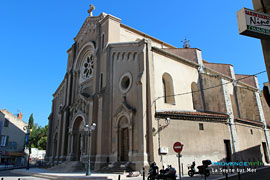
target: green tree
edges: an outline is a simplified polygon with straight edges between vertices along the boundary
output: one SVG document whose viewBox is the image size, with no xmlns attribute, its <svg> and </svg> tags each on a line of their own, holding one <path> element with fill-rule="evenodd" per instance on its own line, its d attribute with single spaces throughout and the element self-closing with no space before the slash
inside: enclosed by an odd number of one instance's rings
<svg viewBox="0 0 270 180">
<path fill-rule="evenodd" d="M 32 129 L 34 122 L 33 113 L 32 113 L 29 118 L 28 125 L 30 129 Z"/>
<path fill-rule="evenodd" d="M 44 127 L 39 126 L 38 124 L 34 124 L 32 129 L 31 140 L 32 140 L 31 143 L 32 143 L 31 146 L 33 148 L 37 148 L 41 150 L 41 149 L 45 150 L 46 148 L 47 141 L 48 127 L 47 125 Z"/>
<path fill-rule="evenodd" d="M 35 125 L 34 122 L 33 114 L 31 114 L 29 118 L 28 125 L 29 129 L 31 129 L 29 136 L 29 146 L 31 146 L 31 148 L 38 148 L 39 150 L 43 149 L 44 150 L 46 149 L 47 139 L 48 131 L 48 127 L 47 125 L 44 127 L 39 126 L 37 123 Z"/>
<path fill-rule="evenodd" d="M 47 136 L 45 137 L 41 137 L 38 142 L 38 149 L 41 150 L 45 150 L 46 149 L 47 141 Z"/>
</svg>

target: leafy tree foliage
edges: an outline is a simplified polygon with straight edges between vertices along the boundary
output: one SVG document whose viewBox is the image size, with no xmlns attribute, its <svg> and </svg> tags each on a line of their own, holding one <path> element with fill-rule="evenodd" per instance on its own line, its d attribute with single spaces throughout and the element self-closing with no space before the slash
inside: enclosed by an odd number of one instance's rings
<svg viewBox="0 0 270 180">
<path fill-rule="evenodd" d="M 37 124 L 34 124 L 34 120 L 33 115 L 32 113 L 29 118 L 28 125 L 28 127 L 33 131 L 30 131 L 29 138 L 29 147 L 31 144 L 31 148 L 38 148 L 40 150 L 45 150 L 46 148 L 47 140 L 48 130 L 48 126 L 42 127 Z"/>
<path fill-rule="evenodd" d="M 34 122 L 33 113 L 32 113 L 29 118 L 28 125 L 30 129 L 32 129 Z"/>
<path fill-rule="evenodd" d="M 47 139 L 48 131 L 48 127 L 47 125 L 44 127 L 39 126 L 38 124 L 34 124 L 33 129 L 32 127 L 31 140 L 31 147 L 34 148 L 38 148 L 40 150 L 44 150 L 46 149 Z"/>
</svg>

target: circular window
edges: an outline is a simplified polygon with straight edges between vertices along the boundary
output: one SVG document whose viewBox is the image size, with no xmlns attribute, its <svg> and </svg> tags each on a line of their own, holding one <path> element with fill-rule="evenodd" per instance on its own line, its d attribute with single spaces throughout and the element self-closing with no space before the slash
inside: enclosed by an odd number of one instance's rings
<svg viewBox="0 0 270 180">
<path fill-rule="evenodd" d="M 94 62 L 94 58 L 93 54 L 90 54 L 86 56 L 82 64 L 81 69 L 81 75 L 82 79 L 86 80 L 87 79 L 93 76 Z"/>
<path fill-rule="evenodd" d="M 128 72 L 124 74 L 123 74 L 120 79 L 119 84 L 120 91 L 123 93 L 125 93 L 130 89 L 132 82 L 132 77 L 130 73 Z"/>
</svg>

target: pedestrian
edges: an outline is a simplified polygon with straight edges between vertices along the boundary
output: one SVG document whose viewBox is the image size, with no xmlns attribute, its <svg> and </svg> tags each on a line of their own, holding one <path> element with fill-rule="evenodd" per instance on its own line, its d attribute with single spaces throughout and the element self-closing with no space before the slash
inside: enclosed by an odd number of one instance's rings
<svg viewBox="0 0 270 180">
<path fill-rule="evenodd" d="M 5 164 L 5 168 L 9 167 L 8 166 L 8 159 L 6 159 Z"/>
</svg>

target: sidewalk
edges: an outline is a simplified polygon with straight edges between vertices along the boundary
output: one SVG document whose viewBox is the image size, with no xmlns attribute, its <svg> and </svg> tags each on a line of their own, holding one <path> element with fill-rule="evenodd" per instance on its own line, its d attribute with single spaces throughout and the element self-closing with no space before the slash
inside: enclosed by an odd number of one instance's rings
<svg viewBox="0 0 270 180">
<path fill-rule="evenodd" d="M 33 176 L 41 178 L 49 179 L 53 179 L 68 180 L 66 179 L 73 180 L 77 180 L 92 179 L 111 180 L 118 180 L 118 174 L 114 174 L 96 173 L 94 172 L 90 175 L 92 176 L 86 176 L 85 173 L 81 172 L 69 173 L 62 173 L 52 172 L 45 169 L 36 168 L 32 168 L 28 170 L 24 169 L 17 169 L 12 171 L 12 173 L 14 173 L 24 175 Z M 138 179 L 142 179 L 142 177 L 135 177 L 127 178 L 126 175 L 128 174 L 121 174 L 121 180 L 126 179 L 133 180 Z"/>
<path fill-rule="evenodd" d="M 50 179 L 75 180 L 94 179 L 109 180 L 107 179 L 114 180 L 118 180 L 118 178 L 119 174 L 113 174 L 97 173 L 93 172 L 90 177 L 86 176 L 85 173 L 81 172 L 73 173 L 62 173 L 52 172 L 45 169 L 36 168 L 32 168 L 28 170 L 24 169 L 20 169 L 14 170 L 11 172 L 18 174 L 24 175 L 33 176 L 41 178 Z M 204 176 L 198 175 L 193 176 L 195 177 L 189 177 L 187 174 L 180 179 L 185 180 L 204 180 Z M 125 174 L 121 174 L 120 178 L 122 179 L 120 180 L 142 180 L 143 178 L 142 176 L 136 177 L 126 177 L 127 173 Z M 225 177 L 222 175 L 211 175 L 206 179 L 209 180 L 217 180 L 222 179 Z M 145 177 L 145 180 L 147 180 L 147 177 Z"/>
<path fill-rule="evenodd" d="M 72 180 L 96 179 L 107 180 L 118 180 L 118 178 L 119 174 L 117 174 L 97 173 L 93 172 L 90 177 L 85 175 L 86 174 L 82 172 L 72 173 L 60 173 L 48 171 L 47 169 L 33 168 L 28 169 L 30 170 L 22 169 L 17 169 L 12 171 L 12 173 L 31 176 L 48 179 Z M 205 180 L 204 176 L 198 175 L 193 176 L 195 177 L 190 177 L 186 175 L 181 178 L 183 180 Z M 121 180 L 142 180 L 143 178 L 142 176 L 136 177 L 126 177 L 127 173 L 125 174 L 121 174 Z M 221 180 L 225 179 L 225 175 L 211 175 L 205 179 L 209 180 Z M 237 176 L 237 172 L 233 174 L 228 174 L 228 177 Z M 257 168 L 258 170 L 261 169 L 268 168 L 270 167 L 260 167 L 262 168 Z M 145 177 L 145 180 L 147 180 L 147 177 Z"/>
</svg>

